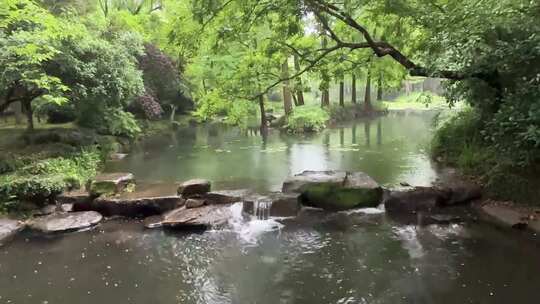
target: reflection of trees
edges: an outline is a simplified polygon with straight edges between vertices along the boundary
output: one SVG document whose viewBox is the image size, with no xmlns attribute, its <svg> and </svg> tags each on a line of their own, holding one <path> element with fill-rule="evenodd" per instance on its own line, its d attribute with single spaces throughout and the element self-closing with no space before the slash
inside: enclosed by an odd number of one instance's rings
<svg viewBox="0 0 540 304">
<path fill-rule="evenodd" d="M 412 164 L 411 153 L 417 153 L 419 146 L 425 143 L 429 140 L 429 118 L 421 116 L 410 116 L 406 117 L 383 117 L 379 118 L 375 121 L 370 120 L 358 121 L 345 130 L 352 132 L 350 145 L 358 142 L 364 142 L 366 146 L 362 147 L 351 146 L 361 151 L 341 151 L 332 153 L 328 159 L 336 161 L 341 169 L 348 170 L 365 172 L 381 183 L 395 183 L 397 178 L 407 172 Z M 377 147 L 371 147 L 371 139 L 375 130 L 376 135 Z M 356 134 L 358 127 L 365 129 L 362 135 Z M 335 130 L 333 136 L 340 136 Z M 371 126 L 376 122 L 376 130 Z M 346 141 L 344 147 L 349 145 Z"/>
</svg>

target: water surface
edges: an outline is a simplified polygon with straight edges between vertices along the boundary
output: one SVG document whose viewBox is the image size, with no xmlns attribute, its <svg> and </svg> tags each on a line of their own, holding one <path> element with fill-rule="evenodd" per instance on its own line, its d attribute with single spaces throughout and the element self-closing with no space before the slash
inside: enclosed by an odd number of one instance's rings
<svg viewBox="0 0 540 304">
<path fill-rule="evenodd" d="M 231 206 L 234 216 L 223 230 L 192 233 L 143 229 L 140 221 L 107 220 L 91 231 L 47 236 L 23 233 L 7 246 L 0 248 L 0 303 L 94 304 L 99 303 L 194 303 L 268 304 L 281 303 L 371 303 L 384 304 L 407 303 L 538 303 L 537 289 L 540 284 L 540 249 L 538 243 L 516 232 L 501 231 L 480 223 L 468 222 L 460 224 L 417 227 L 394 222 L 382 211 L 374 209 L 334 213 L 305 209 L 298 218 L 260 220 L 241 217 L 241 206 Z M 264 141 L 256 134 L 222 126 L 200 127 L 183 130 L 178 134 L 148 142 L 124 161 L 109 164 L 108 171 L 120 170 L 131 171 L 142 181 L 175 181 L 195 177 L 204 177 L 215 181 L 216 188 L 250 188 L 262 191 L 279 189 L 283 178 L 306 169 L 341 169 L 365 171 L 381 183 L 392 186 L 404 181 L 414 184 L 429 184 L 438 177 L 424 150 L 431 135 L 429 116 L 396 116 L 358 122 L 329 130 L 313 137 L 299 138 L 272 133 Z"/>
</svg>

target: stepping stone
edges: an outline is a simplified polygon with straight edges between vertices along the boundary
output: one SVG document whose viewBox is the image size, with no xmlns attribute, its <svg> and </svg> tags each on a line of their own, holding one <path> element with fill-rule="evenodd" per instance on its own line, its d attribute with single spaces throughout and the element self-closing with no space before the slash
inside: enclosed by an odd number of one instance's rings
<svg viewBox="0 0 540 304">
<path fill-rule="evenodd" d="M 178 194 L 183 196 L 185 198 L 193 197 L 193 196 L 205 194 L 209 192 L 211 188 L 211 184 L 210 181 L 203 179 L 194 179 L 183 182 L 179 187 L 178 190 Z"/>
<path fill-rule="evenodd" d="M 133 174 L 129 173 L 111 173 L 109 174 L 103 174 L 96 177 L 90 184 L 89 189 L 89 193 L 93 196 L 109 195 L 113 195 L 118 194 L 122 192 L 131 190 L 130 188 L 134 187 L 135 181 Z"/>
<path fill-rule="evenodd" d="M 35 218 L 31 220 L 27 223 L 29 228 L 46 233 L 51 233 L 75 231 L 91 227 L 97 225 L 103 218 L 101 214 L 93 211 L 89 211 L 85 212 L 78 212 L 54 214 L 47 216 Z"/>
</svg>

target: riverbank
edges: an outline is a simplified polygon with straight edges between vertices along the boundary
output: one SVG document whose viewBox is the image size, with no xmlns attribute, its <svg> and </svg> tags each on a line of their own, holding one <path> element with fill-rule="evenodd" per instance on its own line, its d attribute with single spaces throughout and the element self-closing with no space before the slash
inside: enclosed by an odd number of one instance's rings
<svg viewBox="0 0 540 304">
<path fill-rule="evenodd" d="M 189 124 L 189 116 L 177 116 L 173 127 L 169 120 L 157 121 L 141 121 L 142 133 L 136 138 L 98 134 L 95 130 L 79 127 L 72 123 L 60 124 L 53 124 L 37 122 L 33 131 L 28 132 L 23 125 L 17 124 L 13 121 L 4 119 L 0 125 L 0 213 L 15 213 L 23 216 L 38 206 L 41 206 L 64 191 L 83 188 L 89 180 L 93 178 L 102 171 L 105 160 L 124 158 L 136 143 L 150 137 L 169 132 L 174 128 L 185 127 Z"/>
</svg>

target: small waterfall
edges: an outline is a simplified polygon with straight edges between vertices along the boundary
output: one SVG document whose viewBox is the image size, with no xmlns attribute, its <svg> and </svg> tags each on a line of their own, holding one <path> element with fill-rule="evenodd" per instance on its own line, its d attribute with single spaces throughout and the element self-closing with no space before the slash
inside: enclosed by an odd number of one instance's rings
<svg viewBox="0 0 540 304">
<path fill-rule="evenodd" d="M 254 205 L 254 213 L 253 215 L 259 220 L 266 220 L 270 218 L 270 211 L 272 203 L 272 201 L 268 200 L 258 200 L 253 203 Z"/>
<path fill-rule="evenodd" d="M 256 243 L 260 236 L 266 233 L 274 231 L 278 231 L 284 226 L 270 216 L 271 201 L 263 198 L 257 200 L 252 203 L 237 203 L 232 205 L 231 208 L 232 217 L 229 221 L 229 224 L 233 231 L 237 233 L 241 239 L 248 243 Z"/>
</svg>

